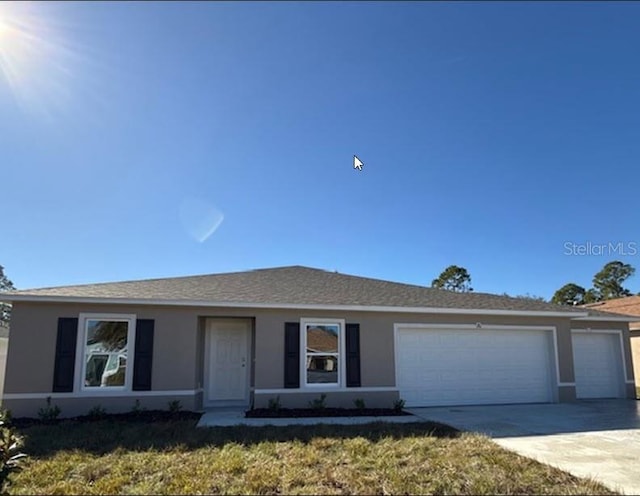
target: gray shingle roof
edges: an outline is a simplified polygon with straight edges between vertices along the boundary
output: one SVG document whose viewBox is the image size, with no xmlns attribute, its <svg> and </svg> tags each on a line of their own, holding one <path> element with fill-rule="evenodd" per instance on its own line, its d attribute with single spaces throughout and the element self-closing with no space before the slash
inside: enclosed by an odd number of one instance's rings
<svg viewBox="0 0 640 496">
<path fill-rule="evenodd" d="M 300 266 L 253 270 L 241 272 L 133 281 L 67 286 L 7 292 L 10 300 L 12 296 L 153 300 L 184 302 L 223 303 L 270 305 L 309 305 L 348 306 L 411 307 L 455 309 L 558 312 L 585 312 L 584 308 L 567 307 L 529 299 L 508 297 L 484 293 L 457 293 L 444 290 L 355 276 Z M 608 316 L 612 314 L 596 312 Z"/>
</svg>

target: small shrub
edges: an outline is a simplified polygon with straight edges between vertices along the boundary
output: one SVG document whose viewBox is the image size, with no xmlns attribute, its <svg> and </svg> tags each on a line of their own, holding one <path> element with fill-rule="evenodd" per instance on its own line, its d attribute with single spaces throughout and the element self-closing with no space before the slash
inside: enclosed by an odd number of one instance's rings
<svg viewBox="0 0 640 496">
<path fill-rule="evenodd" d="M 364 399 L 360 398 L 358 398 L 354 400 L 354 404 L 356 408 L 361 410 L 365 409 L 365 403 Z"/>
<path fill-rule="evenodd" d="M 4 410 L 0 410 L 0 489 L 3 494 L 7 494 L 7 487 L 10 483 L 9 478 L 11 474 L 22 470 L 21 461 L 28 456 L 18 451 L 23 446 L 23 440 L 13 429 L 10 424 L 11 414 Z"/>
<path fill-rule="evenodd" d="M 96 419 L 105 417 L 106 415 L 106 410 L 100 405 L 95 405 L 95 406 L 91 408 L 88 412 L 88 417 Z"/>
<path fill-rule="evenodd" d="M 136 414 L 140 414 L 146 410 L 146 408 L 142 407 L 141 408 L 140 400 L 138 399 L 136 399 L 133 406 L 131 410 L 132 413 Z"/>
<path fill-rule="evenodd" d="M 280 396 L 279 395 L 274 398 L 270 398 L 268 402 L 268 409 L 274 411 L 279 411 L 281 408 Z"/>
<path fill-rule="evenodd" d="M 42 421 L 47 422 L 51 422 L 57 419 L 61 412 L 60 408 L 56 405 L 51 406 L 51 398 L 49 395 L 46 399 L 47 406 L 43 407 L 38 410 L 38 416 Z"/>
<path fill-rule="evenodd" d="M 182 410 L 182 406 L 180 400 L 173 400 L 168 402 L 168 408 L 169 412 L 174 413 L 174 414 L 179 412 Z"/>
<path fill-rule="evenodd" d="M 319 396 L 321 397 L 311 400 L 309 403 L 310 408 L 318 410 L 319 409 L 324 409 L 326 406 L 326 399 L 327 395 L 323 393 Z"/>
<path fill-rule="evenodd" d="M 405 400 L 401 399 L 396 400 L 393 405 L 393 409 L 397 412 L 401 412 L 404 409 L 405 405 Z"/>
</svg>

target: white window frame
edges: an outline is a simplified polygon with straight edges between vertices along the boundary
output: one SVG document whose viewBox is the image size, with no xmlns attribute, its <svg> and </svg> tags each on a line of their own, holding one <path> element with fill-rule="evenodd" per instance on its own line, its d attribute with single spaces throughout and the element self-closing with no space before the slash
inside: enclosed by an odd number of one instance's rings
<svg viewBox="0 0 640 496">
<path fill-rule="evenodd" d="M 94 396 L 103 395 L 107 396 L 112 395 L 120 395 L 124 392 L 128 392 L 132 391 L 133 374 L 133 367 L 135 348 L 136 322 L 137 318 L 135 314 L 93 313 L 80 313 L 78 321 L 78 327 L 76 351 L 75 376 L 75 390 L 81 394 Z M 84 381 L 86 372 L 86 362 L 85 358 L 86 350 L 86 342 L 88 330 L 87 324 L 89 320 L 96 320 L 126 322 L 128 323 L 127 345 L 127 362 L 125 376 L 125 384 L 121 386 L 95 387 L 89 387 L 84 385 Z"/>
<path fill-rule="evenodd" d="M 346 366 L 345 359 L 346 355 L 345 350 L 346 343 L 345 334 L 345 319 L 327 318 L 301 318 L 300 323 L 301 336 L 300 343 L 300 375 L 301 379 L 300 383 L 302 389 L 307 389 L 316 391 L 321 390 L 328 390 L 345 389 Z M 306 367 L 307 349 L 307 325 L 336 325 L 339 327 L 338 346 L 338 380 L 336 384 L 326 383 L 307 383 L 307 371 Z"/>
</svg>

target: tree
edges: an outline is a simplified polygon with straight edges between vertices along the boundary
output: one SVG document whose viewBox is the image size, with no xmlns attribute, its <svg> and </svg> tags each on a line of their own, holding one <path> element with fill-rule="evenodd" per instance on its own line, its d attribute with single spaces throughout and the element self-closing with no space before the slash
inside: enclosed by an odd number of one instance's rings
<svg viewBox="0 0 640 496">
<path fill-rule="evenodd" d="M 9 326 L 10 314 L 11 306 L 8 304 L 0 301 L 0 325 Z M 15 289 L 15 288 L 11 280 L 10 281 L 4 273 L 4 267 L 0 265 L 0 291 L 7 291 Z"/>
<path fill-rule="evenodd" d="M 551 300 L 552 303 L 564 305 L 580 305 L 585 303 L 585 297 L 587 292 L 585 288 L 574 283 L 566 284 L 555 292 Z"/>
<path fill-rule="evenodd" d="M 543 296 L 538 296 L 533 294 L 527 293 L 519 295 L 511 295 L 503 291 L 502 296 L 513 298 L 528 300 L 544 302 L 546 301 Z"/>
<path fill-rule="evenodd" d="M 516 298 L 522 299 L 529 300 L 544 302 L 546 301 L 544 297 L 528 293 L 523 294 L 514 296 Z"/>
<path fill-rule="evenodd" d="M 613 261 L 606 264 L 593 278 L 593 288 L 586 290 L 582 287 L 574 283 L 568 283 L 554 293 L 551 302 L 566 305 L 583 304 L 587 304 L 619 297 L 630 296 L 631 292 L 622 286 L 625 280 L 632 276 L 635 272 L 635 268 L 629 264 L 625 264 L 619 261 Z"/>
<path fill-rule="evenodd" d="M 127 326 L 126 322 L 114 321 L 100 321 L 97 325 L 94 332 L 93 342 L 102 342 L 107 351 L 119 351 L 124 349 L 127 344 Z"/>
<path fill-rule="evenodd" d="M 451 265 L 444 270 L 438 277 L 432 281 L 432 287 L 457 292 L 469 292 L 474 290 L 470 287 L 471 277 L 466 269 L 455 265 Z"/>
<path fill-rule="evenodd" d="M 585 292 L 584 299 L 584 304 L 594 303 L 598 301 L 599 301 L 599 296 L 597 292 L 592 288 Z"/>
<path fill-rule="evenodd" d="M 631 295 L 630 291 L 622 286 L 625 280 L 632 276 L 635 272 L 635 268 L 629 264 L 625 264 L 620 261 L 613 261 L 608 263 L 594 276 L 593 281 L 594 290 L 598 301 L 627 296 Z"/>
</svg>

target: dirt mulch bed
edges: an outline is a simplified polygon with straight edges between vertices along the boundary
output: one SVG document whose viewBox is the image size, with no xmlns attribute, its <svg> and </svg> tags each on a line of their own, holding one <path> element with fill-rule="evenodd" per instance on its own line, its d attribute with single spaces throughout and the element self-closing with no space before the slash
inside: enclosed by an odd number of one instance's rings
<svg viewBox="0 0 640 496">
<path fill-rule="evenodd" d="M 411 414 L 403 411 L 390 408 L 377 408 L 349 409 L 345 408 L 299 409 L 280 408 L 280 409 L 259 408 L 246 411 L 245 418 L 279 418 L 324 417 L 355 417 L 370 416 L 374 417 L 391 416 L 405 416 Z"/>
<path fill-rule="evenodd" d="M 106 420 L 115 421 L 139 422 L 146 423 L 166 421 L 197 421 L 203 414 L 189 411 L 183 411 L 173 412 L 161 410 L 143 410 L 139 412 L 129 412 L 113 414 L 108 414 L 91 416 L 87 415 L 69 418 L 65 418 L 45 421 L 38 418 L 15 418 L 9 422 L 16 427 L 25 427 L 37 425 L 49 425 L 62 423 L 91 422 Z"/>
</svg>

